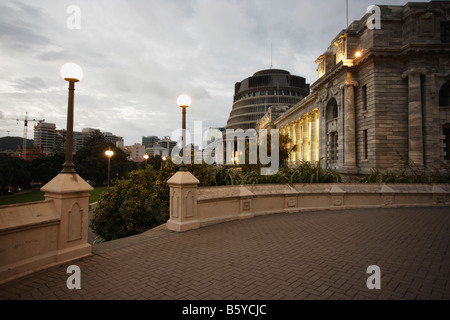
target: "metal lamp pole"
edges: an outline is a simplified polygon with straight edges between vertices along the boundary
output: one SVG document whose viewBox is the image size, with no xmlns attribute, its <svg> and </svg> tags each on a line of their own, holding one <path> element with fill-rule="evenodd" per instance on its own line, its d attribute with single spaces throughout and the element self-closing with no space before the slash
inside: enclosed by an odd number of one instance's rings
<svg viewBox="0 0 450 320">
<path fill-rule="evenodd" d="M 75 82 L 81 81 L 83 74 L 82 70 L 77 64 L 73 63 L 66 63 L 61 69 L 61 75 L 63 79 L 69 82 L 68 106 L 67 123 L 67 131 L 65 145 L 65 162 L 63 165 L 63 169 L 60 173 L 75 173 L 73 161 L 73 130 L 74 108 L 74 100 Z"/>
<path fill-rule="evenodd" d="M 110 183 L 110 163 L 111 157 L 112 157 L 114 153 L 109 146 L 109 150 L 105 151 L 105 154 L 108 158 L 108 173 L 107 186 L 109 189 Z"/>
<path fill-rule="evenodd" d="M 183 94 L 179 96 L 177 100 L 178 104 L 182 109 L 182 148 L 183 160 L 179 171 L 188 171 L 185 161 L 186 157 L 186 126 L 186 109 L 190 106 L 191 102 L 191 100 L 189 96 L 185 94 Z"/>
</svg>

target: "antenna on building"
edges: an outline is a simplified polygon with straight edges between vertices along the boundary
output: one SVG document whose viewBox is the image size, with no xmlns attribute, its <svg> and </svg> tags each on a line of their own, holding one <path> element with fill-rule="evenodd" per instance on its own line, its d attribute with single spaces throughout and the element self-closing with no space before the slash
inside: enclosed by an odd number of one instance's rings
<svg viewBox="0 0 450 320">
<path fill-rule="evenodd" d="M 346 0 L 346 27 L 347 29 L 349 24 L 348 23 L 348 0 Z"/>
<path fill-rule="evenodd" d="M 272 41 L 271 44 L 271 61 L 270 68 L 271 70 L 273 66 L 272 61 Z"/>
</svg>

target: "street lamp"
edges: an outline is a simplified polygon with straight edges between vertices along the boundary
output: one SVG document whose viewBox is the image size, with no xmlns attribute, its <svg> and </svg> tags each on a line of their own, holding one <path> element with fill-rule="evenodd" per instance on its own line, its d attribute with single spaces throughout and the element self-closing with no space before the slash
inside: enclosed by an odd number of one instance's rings
<svg viewBox="0 0 450 320">
<path fill-rule="evenodd" d="M 65 150 L 65 162 L 63 165 L 63 169 L 60 173 L 75 173 L 73 161 L 73 129 L 74 107 L 74 100 L 75 82 L 81 81 L 83 77 L 83 72 L 80 66 L 74 63 L 67 63 L 62 66 L 60 72 L 63 79 L 69 82 L 68 112 L 67 117 L 67 130 Z"/>
<path fill-rule="evenodd" d="M 164 157 L 166 156 L 162 157 L 161 168 L 164 168 L 164 162 L 166 161 L 166 157 Z"/>
<path fill-rule="evenodd" d="M 142 157 L 145 159 L 145 168 L 147 164 L 147 161 L 149 158 L 148 154 L 146 154 Z"/>
<path fill-rule="evenodd" d="M 177 100 L 178 106 L 182 108 L 182 148 L 183 158 L 182 163 L 180 169 L 180 171 L 188 171 L 185 162 L 185 156 L 186 140 L 185 142 L 186 136 L 186 108 L 190 106 L 191 104 L 191 99 L 188 95 L 184 94 L 183 94 L 179 96 Z"/>
<path fill-rule="evenodd" d="M 109 146 L 109 150 L 105 151 L 105 154 L 108 158 L 108 173 L 107 186 L 109 189 L 110 181 L 110 160 L 114 153 Z"/>
</svg>

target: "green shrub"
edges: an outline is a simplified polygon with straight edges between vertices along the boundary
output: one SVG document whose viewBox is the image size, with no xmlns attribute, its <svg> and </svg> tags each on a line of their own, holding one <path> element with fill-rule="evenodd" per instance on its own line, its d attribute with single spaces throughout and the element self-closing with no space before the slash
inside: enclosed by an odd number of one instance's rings
<svg viewBox="0 0 450 320">
<path fill-rule="evenodd" d="M 130 173 L 130 178 L 126 180 L 119 180 L 116 186 L 103 193 L 99 202 L 98 206 L 95 210 L 90 225 L 94 233 L 106 241 L 141 233 L 168 221 L 169 211 L 169 188 L 161 172 L 157 173 L 150 165 L 144 170 L 139 170 Z"/>
<path fill-rule="evenodd" d="M 406 170 L 398 171 L 392 170 L 388 170 L 384 173 L 377 169 L 372 169 L 370 174 L 366 176 L 359 178 L 357 182 L 364 183 L 425 183 L 429 184 L 434 183 L 450 183 L 450 173 L 442 173 L 438 171 L 434 173 L 426 173 L 423 171 L 412 171 L 408 173 Z"/>
</svg>

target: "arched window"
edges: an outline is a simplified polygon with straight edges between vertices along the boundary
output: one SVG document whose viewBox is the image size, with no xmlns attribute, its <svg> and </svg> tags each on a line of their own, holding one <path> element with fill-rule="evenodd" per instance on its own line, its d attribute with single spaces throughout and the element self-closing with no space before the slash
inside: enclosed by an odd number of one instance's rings
<svg viewBox="0 0 450 320">
<path fill-rule="evenodd" d="M 448 80 L 441 88 L 439 92 L 439 106 L 450 106 L 449 102 L 450 94 L 450 80 Z"/>
<path fill-rule="evenodd" d="M 338 108 L 336 100 L 333 98 L 331 98 L 328 102 L 326 108 L 326 118 L 327 122 L 329 120 L 336 119 L 338 116 Z"/>
</svg>

